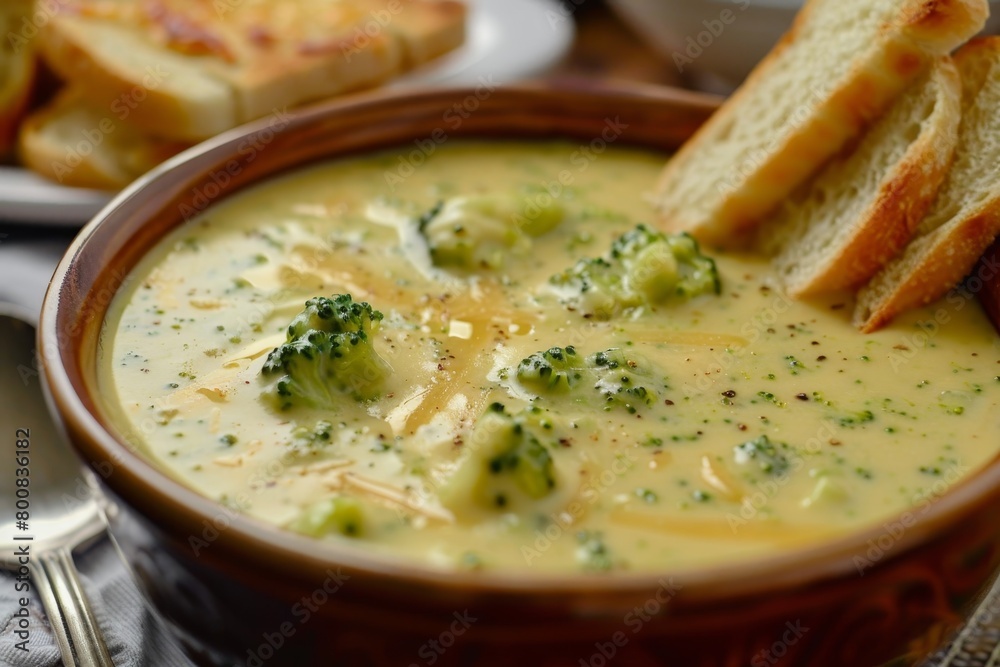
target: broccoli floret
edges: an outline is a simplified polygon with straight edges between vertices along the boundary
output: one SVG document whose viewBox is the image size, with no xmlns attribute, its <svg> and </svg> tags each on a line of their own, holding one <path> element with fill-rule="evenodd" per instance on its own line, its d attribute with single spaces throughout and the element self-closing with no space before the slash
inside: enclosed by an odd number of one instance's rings
<svg viewBox="0 0 1000 667">
<path fill-rule="evenodd" d="M 478 269 L 498 269 L 502 267 L 505 256 L 512 252 L 524 254 L 532 247 L 531 239 L 546 233 L 560 224 L 564 217 L 564 210 L 559 202 L 550 198 L 548 204 L 543 206 L 525 198 L 482 195 L 456 198 L 440 203 L 418 219 L 418 227 L 427 242 L 432 261 L 435 265 L 473 270 Z"/>
<path fill-rule="evenodd" d="M 865 409 L 855 412 L 850 412 L 842 414 L 837 417 L 837 423 L 842 427 L 849 428 L 853 428 L 860 425 L 872 422 L 876 419 L 875 414 L 870 410 Z"/>
<path fill-rule="evenodd" d="M 350 537 L 360 536 L 363 532 L 364 520 L 362 509 L 357 500 L 346 497 L 336 497 L 322 500 L 304 509 L 301 513 L 289 526 L 292 530 L 309 536 L 318 537 L 334 533 Z"/>
<path fill-rule="evenodd" d="M 260 374 L 268 383 L 265 393 L 275 399 L 281 410 L 301 404 L 322 409 L 334 409 L 344 392 L 359 400 L 368 400 L 377 396 L 389 371 L 388 365 L 376 352 L 372 341 L 384 316 L 365 302 L 355 302 L 350 294 L 311 298 L 305 304 L 305 309 L 292 320 L 287 331 L 286 342 L 270 352 Z"/>
<path fill-rule="evenodd" d="M 734 458 L 736 463 L 742 465 L 749 465 L 755 462 L 761 471 L 772 476 L 780 476 L 786 474 L 790 465 L 788 459 L 780 450 L 787 450 L 791 448 L 785 443 L 773 443 L 766 434 L 752 440 L 745 442 L 734 447 Z"/>
<path fill-rule="evenodd" d="M 442 502 L 458 513 L 465 513 L 471 500 L 478 508 L 500 511 L 515 511 L 549 495 L 557 487 L 557 478 L 553 460 L 548 448 L 554 445 L 555 439 L 548 431 L 552 428 L 539 408 L 530 408 L 515 414 L 509 413 L 501 403 L 493 403 L 477 421 L 471 433 L 464 441 L 465 453 L 455 472 L 442 489 L 440 495 Z"/>
<path fill-rule="evenodd" d="M 568 346 L 564 348 L 553 347 L 543 352 L 537 352 L 521 361 L 517 370 L 518 380 L 527 387 L 546 392 L 559 393 L 567 392 L 582 379 L 582 369 L 586 368 L 586 360 L 579 356 L 574 347 Z"/>
<path fill-rule="evenodd" d="M 584 531 L 577 532 L 576 537 L 579 546 L 576 552 L 577 561 L 582 565 L 585 570 L 604 571 L 612 569 L 614 564 L 609 550 L 605 543 L 603 534 L 599 532 Z"/>
<path fill-rule="evenodd" d="M 581 260 L 569 269 L 552 277 L 550 281 L 559 291 L 565 304 L 582 311 L 585 316 L 606 320 L 627 309 L 655 305 L 673 300 L 685 300 L 706 293 L 720 294 L 721 285 L 714 260 L 703 254 L 694 238 L 685 233 L 669 235 L 655 231 L 641 224 L 614 241 L 607 256 Z"/>
<path fill-rule="evenodd" d="M 291 434 L 292 438 L 289 444 L 292 448 L 298 451 L 312 451 L 320 449 L 327 446 L 332 442 L 334 425 L 324 420 L 318 420 L 312 428 L 304 426 L 299 426 L 294 429 Z"/>
<path fill-rule="evenodd" d="M 581 402 L 596 401 L 605 411 L 621 407 L 634 414 L 639 408 L 654 404 L 657 399 L 657 390 L 652 386 L 653 378 L 649 364 L 636 355 L 614 348 L 585 357 L 578 354 L 573 346 L 562 348 L 556 347 L 533 354 L 519 362 L 516 375 L 520 384 L 541 397 L 549 398 L 562 395 Z"/>
</svg>

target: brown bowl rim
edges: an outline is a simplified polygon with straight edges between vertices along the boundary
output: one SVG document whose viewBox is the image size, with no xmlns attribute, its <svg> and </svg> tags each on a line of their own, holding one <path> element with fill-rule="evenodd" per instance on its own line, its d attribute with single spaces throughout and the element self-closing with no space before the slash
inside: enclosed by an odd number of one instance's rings
<svg viewBox="0 0 1000 667">
<path fill-rule="evenodd" d="M 308 580 L 335 567 L 428 589 L 451 589 L 465 593 L 568 596 L 602 594 L 645 595 L 663 585 L 665 578 L 683 583 L 687 599 L 715 600 L 785 590 L 857 573 L 856 558 L 866 558 L 866 549 L 885 533 L 884 526 L 901 520 L 905 512 L 885 517 L 879 523 L 825 542 L 754 559 L 679 570 L 621 572 L 605 575 L 518 570 L 470 572 L 430 566 L 368 550 L 362 546 L 314 540 L 238 514 L 212 547 L 221 553 L 236 550 L 257 566 L 278 570 L 293 579 Z M 86 437 L 73 445 L 86 461 L 111 460 L 118 462 L 117 473 L 104 483 L 147 516 L 156 516 L 170 527 L 197 526 L 216 515 L 222 506 L 175 481 L 110 433 L 84 404 L 66 368 L 79 363 L 79 349 L 65 349 L 57 328 L 65 290 L 71 280 L 75 263 L 87 252 L 87 243 L 101 226 L 113 224 L 120 206 L 155 188 L 162 175 L 184 168 L 192 159 L 231 146 L 264 126 L 262 121 L 228 131 L 171 159 L 121 192 L 80 231 L 59 263 L 46 294 L 40 318 L 39 339 L 44 380 L 50 408 L 68 430 Z M 955 519 L 972 513 L 1000 486 L 1000 454 L 949 488 L 894 543 L 890 552 L 874 566 L 880 568 L 940 536 Z M 505 86 L 495 93 L 544 97 L 568 92 L 625 101 L 637 97 L 674 105 L 708 108 L 716 106 L 717 97 L 647 85 L 586 85 L 563 88 L 550 84 Z M 367 93 L 290 112 L 300 127 L 335 111 L 352 106 L 404 104 L 411 100 L 467 95 L 474 89 L 435 88 L 419 90 Z"/>
</svg>

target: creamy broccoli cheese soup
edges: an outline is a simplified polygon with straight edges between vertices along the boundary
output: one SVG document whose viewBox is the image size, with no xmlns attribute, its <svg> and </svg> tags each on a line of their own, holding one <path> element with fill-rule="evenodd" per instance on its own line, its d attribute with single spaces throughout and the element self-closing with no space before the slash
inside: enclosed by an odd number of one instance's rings
<svg viewBox="0 0 1000 667">
<path fill-rule="evenodd" d="M 794 302 L 780 290 L 765 259 L 701 249 L 690 237 L 660 234 L 644 191 L 654 183 L 665 156 L 622 148 L 589 157 L 569 143 L 453 143 L 440 148 L 405 179 L 394 151 L 311 167 L 263 184 L 224 201 L 174 231 L 137 266 L 113 305 L 104 328 L 100 383 L 123 432 L 169 475 L 236 512 L 324 540 L 344 541 L 433 566 L 492 570 L 581 571 L 647 570 L 731 562 L 832 539 L 860 527 L 878 526 L 905 509 L 917 517 L 948 487 L 994 456 L 1000 444 L 1000 350 L 995 333 L 973 298 L 957 293 L 870 336 L 851 327 L 849 295 Z"/>
</svg>

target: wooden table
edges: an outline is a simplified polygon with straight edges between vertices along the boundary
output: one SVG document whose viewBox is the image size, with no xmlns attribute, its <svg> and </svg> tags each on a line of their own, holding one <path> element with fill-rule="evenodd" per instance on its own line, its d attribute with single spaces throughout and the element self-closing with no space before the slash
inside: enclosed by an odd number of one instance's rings
<svg viewBox="0 0 1000 667">
<path fill-rule="evenodd" d="M 577 37 L 569 54 L 546 78 L 553 79 L 574 78 L 628 80 L 679 87 L 684 87 L 685 83 L 674 65 L 651 48 L 619 19 L 616 14 L 601 2 L 584 3 L 573 14 L 577 28 Z"/>
</svg>

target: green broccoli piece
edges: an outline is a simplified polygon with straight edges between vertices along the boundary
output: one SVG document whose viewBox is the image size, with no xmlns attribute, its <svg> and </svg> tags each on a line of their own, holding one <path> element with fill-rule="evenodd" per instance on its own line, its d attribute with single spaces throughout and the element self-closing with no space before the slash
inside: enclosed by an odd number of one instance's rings
<svg viewBox="0 0 1000 667">
<path fill-rule="evenodd" d="M 585 570 L 598 571 L 606 571 L 612 569 L 614 564 L 610 551 L 606 544 L 602 533 L 583 530 L 576 533 L 576 538 L 579 546 L 576 552 L 576 558 Z"/>
<path fill-rule="evenodd" d="M 790 465 L 788 458 L 779 450 L 790 450 L 789 444 L 781 443 L 774 443 L 764 434 L 755 439 L 745 442 L 734 447 L 734 458 L 736 463 L 740 465 L 749 465 L 755 462 L 760 470 L 769 475 L 778 477 L 788 472 Z"/>
<path fill-rule="evenodd" d="M 839 426 L 847 428 L 852 428 L 875 421 L 876 415 L 870 410 L 866 409 L 855 412 L 850 412 L 839 415 L 836 420 Z"/>
<path fill-rule="evenodd" d="M 555 439 L 550 432 L 552 425 L 543 417 L 544 411 L 538 408 L 529 408 L 517 414 L 510 414 L 501 403 L 493 403 L 477 421 L 471 433 L 464 443 L 465 453 L 453 475 L 441 489 L 440 496 L 442 503 L 458 513 L 466 512 L 470 502 L 481 509 L 504 511 L 517 511 L 550 494 L 557 487 L 557 476 L 549 447 L 554 446 Z"/>
<path fill-rule="evenodd" d="M 518 383 L 541 397 L 549 398 L 562 395 L 581 402 L 596 401 L 605 411 L 623 407 L 630 413 L 636 413 L 640 407 L 653 405 L 657 399 L 657 390 L 651 387 L 652 377 L 648 364 L 636 355 L 614 348 L 585 357 L 578 354 L 573 346 L 564 348 L 554 347 L 542 352 L 535 353 L 519 362 L 516 374 Z"/>
<path fill-rule="evenodd" d="M 365 302 L 355 302 L 350 294 L 310 298 L 305 304 L 305 309 L 294 318 L 288 328 L 285 343 L 270 352 L 262 368 L 261 377 L 269 382 L 264 394 L 273 397 L 281 409 L 304 405 L 327 410 L 334 409 L 345 392 L 358 400 L 368 400 L 377 396 L 390 369 L 374 348 L 373 339 L 384 316 Z"/>
<path fill-rule="evenodd" d="M 697 240 L 685 233 L 670 235 L 654 231 L 642 223 L 614 241 L 609 253 L 603 257 L 581 260 L 569 269 L 552 277 L 549 282 L 556 287 L 566 305 L 581 310 L 585 316 L 607 320 L 624 310 L 655 305 L 673 300 L 686 300 L 705 293 L 719 294 L 722 288 L 714 260 L 701 253 Z"/>
<path fill-rule="evenodd" d="M 502 267 L 505 256 L 511 253 L 526 254 L 531 248 L 531 237 L 541 236 L 561 224 L 565 214 L 562 205 L 554 199 L 544 206 L 523 198 L 491 195 L 454 198 L 438 204 L 418 219 L 418 228 L 426 240 L 433 263 L 438 266 L 453 267 L 470 270 L 481 269 L 495 270 Z"/>
<path fill-rule="evenodd" d="M 322 500 L 304 509 L 294 521 L 288 526 L 294 531 L 314 537 L 321 537 L 328 534 L 335 533 L 350 537 L 360 536 L 363 532 L 364 522 L 363 512 L 360 505 L 356 499 L 345 497 L 336 497 Z"/>
<path fill-rule="evenodd" d="M 290 444 L 297 448 L 304 448 L 308 449 L 321 448 L 328 445 L 332 442 L 333 432 L 333 424 L 324 420 L 318 420 L 312 428 L 301 426 L 296 427 L 292 432 L 292 440 Z"/>
<path fill-rule="evenodd" d="M 579 356 L 574 347 L 568 346 L 564 348 L 553 347 L 543 352 L 537 352 L 521 361 L 517 370 L 517 378 L 524 386 L 543 392 L 566 393 L 582 379 L 583 371 L 587 367 L 586 360 Z"/>
</svg>

